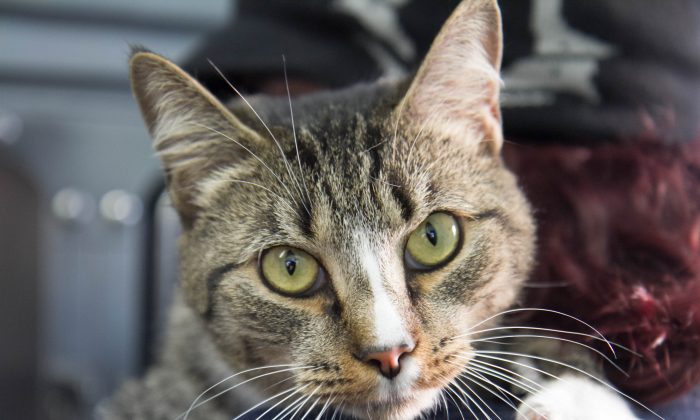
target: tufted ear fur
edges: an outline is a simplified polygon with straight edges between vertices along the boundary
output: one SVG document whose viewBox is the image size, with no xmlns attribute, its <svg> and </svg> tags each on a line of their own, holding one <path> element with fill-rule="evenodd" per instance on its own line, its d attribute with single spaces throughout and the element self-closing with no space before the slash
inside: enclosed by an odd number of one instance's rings
<svg viewBox="0 0 700 420">
<path fill-rule="evenodd" d="M 143 51 L 135 51 L 130 58 L 130 73 L 132 88 L 149 131 L 154 141 L 154 146 L 164 165 L 171 199 L 186 228 L 192 225 L 200 209 L 197 203 L 197 195 L 202 182 L 219 169 L 231 166 L 248 156 L 242 145 L 261 141 L 257 134 L 238 120 L 232 113 L 198 82 L 173 63 L 158 55 Z"/>
<path fill-rule="evenodd" d="M 499 97 L 501 80 L 499 76 L 502 54 L 502 40 L 500 11 L 496 0 L 464 0 L 456 9 L 440 31 L 401 104 L 397 107 L 396 114 L 404 114 L 413 125 L 435 136 L 445 136 L 455 139 L 465 139 L 470 142 L 487 142 L 494 153 L 499 153 L 503 141 L 500 118 Z"/>
</svg>

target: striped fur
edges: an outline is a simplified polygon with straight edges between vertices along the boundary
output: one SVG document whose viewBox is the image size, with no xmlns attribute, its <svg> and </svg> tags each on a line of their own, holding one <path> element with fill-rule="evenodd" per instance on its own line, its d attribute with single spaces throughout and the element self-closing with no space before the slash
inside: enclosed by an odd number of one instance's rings
<svg viewBox="0 0 700 420">
<path fill-rule="evenodd" d="M 381 419 L 413 418 L 435 406 L 440 390 L 467 365 L 454 356 L 471 350 L 468 342 L 449 339 L 514 303 L 532 262 L 534 229 L 530 209 L 498 153 L 502 140 L 497 106 L 501 47 L 498 9 L 493 0 L 465 1 L 448 23 L 412 84 L 386 82 L 308 96 L 294 101 L 294 131 L 287 99 L 256 97 L 224 106 L 174 64 L 150 52 L 136 52 L 131 59 L 133 88 L 168 177 L 170 195 L 186 226 L 181 241 L 181 290 L 159 364 L 143 380 L 128 384 L 103 412 L 108 418 L 173 418 L 186 409 L 200 390 L 233 372 L 261 366 L 288 364 L 316 367 L 290 372 L 291 380 L 279 384 L 285 375 L 270 375 L 191 412 L 190 418 L 225 418 L 292 385 L 307 386 L 301 392 L 354 416 Z M 277 245 L 291 245 L 313 254 L 327 271 L 327 284 L 311 297 L 291 298 L 276 293 L 262 283 L 257 265 L 261 250 Z M 406 237 L 434 211 L 447 211 L 459 217 L 464 235 L 461 248 L 452 262 L 432 272 L 410 271 L 403 262 Z M 417 346 L 405 361 L 401 374 L 391 382 L 356 356 L 364 349 L 395 345 L 411 340 Z"/>
</svg>

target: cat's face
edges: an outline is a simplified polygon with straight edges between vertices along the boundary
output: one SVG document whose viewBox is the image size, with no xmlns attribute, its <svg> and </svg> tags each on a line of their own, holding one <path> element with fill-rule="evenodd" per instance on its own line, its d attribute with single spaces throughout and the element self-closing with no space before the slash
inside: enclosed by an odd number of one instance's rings
<svg viewBox="0 0 700 420">
<path fill-rule="evenodd" d="M 186 227 L 181 243 L 183 292 L 187 301 L 204 319 L 223 356 L 235 370 L 289 364 L 293 379 L 273 385 L 286 377 L 276 374 L 253 382 L 264 395 L 295 390 L 321 405 L 340 406 L 345 413 L 376 418 L 411 418 L 434 405 L 441 390 L 455 379 L 469 361 L 470 343 L 464 336 L 472 327 L 512 304 L 528 271 L 532 254 L 533 229 L 528 206 L 499 157 L 501 138 L 497 101 L 500 54 L 500 23 L 495 2 L 483 0 L 463 3 L 446 25 L 408 91 L 398 85 L 382 85 L 303 99 L 296 103 L 294 131 L 288 117 L 289 103 L 262 99 L 251 101 L 258 115 L 244 102 L 228 110 L 176 66 L 150 53 L 136 53 L 131 62 L 134 89 L 168 175 L 170 195 Z"/>
</svg>

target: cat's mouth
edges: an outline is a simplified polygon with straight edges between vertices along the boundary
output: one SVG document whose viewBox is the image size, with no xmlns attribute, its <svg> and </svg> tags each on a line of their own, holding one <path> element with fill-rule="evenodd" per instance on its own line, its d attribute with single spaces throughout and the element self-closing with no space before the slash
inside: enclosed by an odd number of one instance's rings
<svg viewBox="0 0 700 420">
<path fill-rule="evenodd" d="M 400 374 L 391 379 L 381 378 L 375 389 L 369 395 L 356 399 L 351 403 L 347 405 L 346 411 L 354 417 L 365 418 L 370 413 L 372 419 L 401 419 L 412 418 L 434 405 L 434 401 L 440 389 L 421 386 L 419 362 L 413 357 L 408 357 L 402 360 Z"/>
<path fill-rule="evenodd" d="M 415 390 L 398 394 L 388 399 L 380 399 L 358 402 L 352 406 L 348 407 L 347 414 L 351 414 L 354 417 L 363 419 L 368 417 L 374 419 L 389 420 L 413 418 L 433 406 L 439 390 L 435 389 L 425 389 L 423 390 Z"/>
</svg>

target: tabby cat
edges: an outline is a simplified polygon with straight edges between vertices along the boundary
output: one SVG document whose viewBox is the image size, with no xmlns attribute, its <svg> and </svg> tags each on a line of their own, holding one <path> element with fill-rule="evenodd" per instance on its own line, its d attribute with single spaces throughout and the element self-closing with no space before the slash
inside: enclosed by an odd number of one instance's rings
<svg viewBox="0 0 700 420">
<path fill-rule="evenodd" d="M 411 83 L 386 81 L 297 99 L 256 97 L 225 105 L 174 64 L 148 51 L 135 51 L 130 61 L 133 90 L 167 175 L 168 191 L 185 229 L 180 242 L 181 282 L 160 360 L 141 381 L 129 382 L 100 412 L 105 419 L 227 419 L 251 412 L 262 418 L 340 417 L 366 419 L 404 419 L 447 415 L 492 418 L 481 394 L 512 400 L 521 419 L 627 419 L 635 417 L 613 390 L 581 373 L 596 367 L 564 341 L 529 340 L 527 346 L 488 350 L 498 338 L 484 339 L 484 329 L 506 340 L 505 333 L 495 327 L 505 311 L 515 303 L 533 260 L 534 227 L 530 208 L 499 155 L 503 143 L 498 99 L 502 41 L 499 10 L 495 0 L 464 0 L 445 25 Z M 524 353 L 554 356 L 580 370 L 556 380 L 539 374 L 538 359 L 524 357 Z"/>
</svg>

